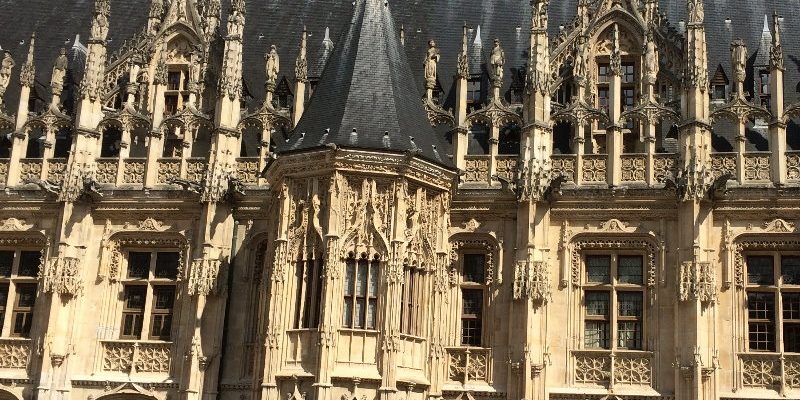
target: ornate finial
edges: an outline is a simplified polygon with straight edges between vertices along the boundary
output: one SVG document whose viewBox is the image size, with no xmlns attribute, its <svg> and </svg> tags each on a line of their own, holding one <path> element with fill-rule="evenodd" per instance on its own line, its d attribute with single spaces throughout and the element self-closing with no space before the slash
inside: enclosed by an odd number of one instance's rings
<svg viewBox="0 0 800 400">
<path fill-rule="evenodd" d="M 298 56 L 296 60 L 295 67 L 295 76 L 297 81 L 305 83 L 308 82 L 308 73 L 307 50 L 307 31 L 305 25 L 301 37 L 300 48 Z"/>
<path fill-rule="evenodd" d="M 265 67 L 266 83 L 266 87 L 268 92 L 274 92 L 276 85 L 278 76 L 280 69 L 280 61 L 276 46 L 272 44 L 269 52 L 265 54 L 265 59 L 266 63 Z"/>
<path fill-rule="evenodd" d="M 610 58 L 610 71 L 612 75 L 618 76 L 622 76 L 621 55 L 620 45 L 619 38 L 619 28 L 617 24 L 614 24 L 612 40 L 612 46 Z"/>
<path fill-rule="evenodd" d="M 3 103 L 3 98 L 8 87 L 10 83 L 11 76 L 15 63 L 9 51 L 4 51 L 3 57 L 0 63 L 0 105 L 4 104 Z"/>
<path fill-rule="evenodd" d="M 110 0 L 95 0 L 95 13 L 91 29 L 91 40 L 100 41 L 105 41 L 109 31 L 109 26 L 108 17 L 110 13 Z"/>
<path fill-rule="evenodd" d="M 532 30 L 547 30 L 548 24 L 548 12 L 549 0 L 531 0 L 532 12 Z"/>
<path fill-rule="evenodd" d="M 64 82 L 65 77 L 68 66 L 68 61 L 65 48 L 61 48 L 60 53 L 55 62 L 53 68 L 51 78 L 51 87 L 53 96 L 60 96 L 63 90 Z"/>
<path fill-rule="evenodd" d="M 688 22 L 690 25 L 695 24 L 702 24 L 704 21 L 704 5 L 703 0 L 687 0 L 687 8 Z"/>
<path fill-rule="evenodd" d="M 656 84 L 659 68 L 659 55 L 655 43 L 653 29 L 651 26 L 647 33 L 645 47 L 644 51 L 645 55 L 645 61 L 644 66 L 646 83 L 652 86 Z"/>
<path fill-rule="evenodd" d="M 460 79 L 468 79 L 470 75 L 469 70 L 468 43 L 468 28 L 465 22 L 463 26 L 462 43 L 462 47 L 461 51 L 458 56 L 457 63 L 457 74 Z"/>
<path fill-rule="evenodd" d="M 168 70 L 166 62 L 165 46 L 162 45 L 161 49 L 161 53 L 159 56 L 159 61 L 156 67 L 154 72 L 153 81 L 154 85 L 160 85 L 165 86 L 168 82 Z"/>
<path fill-rule="evenodd" d="M 34 32 L 31 36 L 28 52 L 27 58 L 25 64 L 22 66 L 21 71 L 20 80 L 22 85 L 28 87 L 32 87 L 34 83 L 35 77 L 34 53 L 35 45 L 35 40 L 36 36 Z"/>
<path fill-rule="evenodd" d="M 501 87 L 503 83 L 505 59 L 504 51 L 501 46 L 499 39 L 494 39 L 494 46 L 492 50 L 490 61 L 491 69 L 492 67 L 491 74 L 492 80 L 494 87 Z"/>
<path fill-rule="evenodd" d="M 773 15 L 773 27 L 774 33 L 772 36 L 772 45 L 770 51 L 770 66 L 771 70 L 784 70 L 784 60 L 781 39 L 781 24 L 779 16 L 776 11 Z"/>
<path fill-rule="evenodd" d="M 440 52 L 434 40 L 430 40 L 428 43 L 428 49 L 424 63 L 425 81 L 426 88 L 429 92 L 436 88 L 437 80 L 437 70 L 438 64 L 441 58 Z"/>
<path fill-rule="evenodd" d="M 243 0 L 232 0 L 231 3 L 231 14 L 233 14 L 236 12 L 243 14 L 246 12 L 245 1 Z"/>
<path fill-rule="evenodd" d="M 731 44 L 731 57 L 733 76 L 736 84 L 737 90 L 742 87 L 742 85 L 746 78 L 746 71 L 747 53 L 748 53 L 745 42 L 741 39 L 736 39 Z"/>
</svg>

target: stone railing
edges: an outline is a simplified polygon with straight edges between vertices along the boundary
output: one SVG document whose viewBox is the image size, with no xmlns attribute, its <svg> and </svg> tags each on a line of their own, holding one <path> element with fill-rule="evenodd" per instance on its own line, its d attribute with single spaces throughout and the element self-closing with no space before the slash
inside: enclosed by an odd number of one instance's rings
<svg viewBox="0 0 800 400">
<path fill-rule="evenodd" d="M 260 159 L 256 157 L 237 158 L 237 172 L 238 178 L 244 185 L 258 185 L 259 177 L 260 176 L 259 163 Z"/>
<path fill-rule="evenodd" d="M 786 153 L 787 179 L 791 181 L 800 181 L 800 151 L 790 151 Z"/>
<path fill-rule="evenodd" d="M 186 163 L 186 168 L 185 179 L 195 182 L 202 182 L 205 176 L 207 169 L 207 163 L 206 159 L 202 158 L 189 158 Z"/>
<path fill-rule="evenodd" d="M 8 181 L 8 174 L 9 160 L 7 159 L 0 159 L 0 185 L 6 185 L 7 179 Z"/>
<path fill-rule="evenodd" d="M 120 372 L 129 374 L 134 373 L 168 373 L 171 361 L 171 351 L 172 343 L 168 342 L 115 341 L 102 341 L 102 370 L 109 372 Z"/>
<path fill-rule="evenodd" d="M 146 170 L 147 160 L 146 158 L 128 158 L 123 161 L 122 184 L 143 184 Z"/>
<path fill-rule="evenodd" d="M 657 154 L 653 156 L 653 163 L 654 179 L 656 183 L 666 178 L 671 177 L 673 178 L 677 176 L 679 165 L 679 154 Z"/>
<path fill-rule="evenodd" d="M 462 180 L 465 183 L 487 183 L 491 182 L 490 175 L 490 167 L 491 155 L 469 155 L 465 157 L 465 171 Z"/>
<path fill-rule="evenodd" d="M 800 390 L 800 355 L 784 355 L 773 353 L 746 353 L 739 355 L 742 387 L 769 389 L 784 393 L 789 390 Z"/>
<path fill-rule="evenodd" d="M 646 183 L 647 179 L 647 166 L 648 158 L 646 154 L 626 154 L 621 156 L 621 161 L 622 181 L 629 183 Z"/>
<path fill-rule="evenodd" d="M 47 180 L 51 182 L 59 184 L 63 183 L 66 175 L 67 165 L 68 161 L 66 160 L 68 159 L 58 158 L 48 160 L 47 173 Z"/>
<path fill-rule="evenodd" d="M 517 177 L 518 166 L 519 160 L 519 156 L 513 155 L 500 155 L 495 157 L 496 167 L 496 174 L 498 177 L 507 181 L 515 181 Z"/>
<path fill-rule="evenodd" d="M 28 180 L 40 180 L 42 177 L 43 159 L 35 159 L 20 159 L 20 182 L 24 182 Z"/>
<path fill-rule="evenodd" d="M 157 184 L 165 184 L 172 179 L 176 178 L 180 178 L 180 173 L 182 161 L 181 159 L 173 158 L 163 158 L 158 160 L 157 167 Z"/>
<path fill-rule="evenodd" d="M 771 152 L 754 152 L 752 153 L 745 153 L 743 158 L 744 166 L 744 182 L 767 182 L 771 180 L 770 163 Z"/>
<path fill-rule="evenodd" d="M 99 158 L 96 162 L 96 171 L 95 178 L 98 183 L 103 184 L 109 184 L 116 185 L 117 181 L 119 162 L 119 158 Z"/>
<path fill-rule="evenodd" d="M 579 384 L 593 384 L 611 387 L 618 385 L 626 385 L 649 386 L 653 384 L 653 354 L 649 352 L 637 351 L 617 351 L 613 352 L 602 350 L 587 350 L 585 351 L 574 351 L 573 355 L 575 363 L 575 382 Z"/>
<path fill-rule="evenodd" d="M 737 170 L 737 165 L 736 161 L 737 157 L 737 153 L 713 153 L 711 156 L 711 167 L 713 176 L 715 179 L 728 173 L 734 177 L 738 177 Z"/>
<path fill-rule="evenodd" d="M 448 367 L 448 381 L 459 382 L 466 384 L 470 382 L 484 382 L 490 385 L 492 384 L 492 350 L 490 349 L 467 347 L 455 347 L 446 349 L 447 353 Z"/>
<path fill-rule="evenodd" d="M 606 183 L 607 179 L 607 155 L 592 154 L 592 155 L 583 155 L 583 163 L 581 173 L 581 179 L 582 183 L 591 184 L 599 184 Z"/>
<path fill-rule="evenodd" d="M 576 170 L 577 159 L 577 155 L 554 155 L 551 157 L 552 163 L 552 171 L 555 176 L 564 176 L 567 182 L 573 183 L 576 182 L 576 178 L 575 174 Z"/>
<path fill-rule="evenodd" d="M 28 339 L 9 339 L 5 338 L 0 340 L 0 369 L 25 369 L 27 368 L 31 353 L 31 341 Z"/>
</svg>

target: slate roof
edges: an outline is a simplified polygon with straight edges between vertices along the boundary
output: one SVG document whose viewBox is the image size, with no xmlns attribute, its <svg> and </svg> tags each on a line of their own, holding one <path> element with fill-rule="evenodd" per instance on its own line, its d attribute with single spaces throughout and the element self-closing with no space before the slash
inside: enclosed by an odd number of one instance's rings
<svg viewBox="0 0 800 400">
<path fill-rule="evenodd" d="M 331 55 L 313 95 L 302 117 L 289 140 L 279 147 L 279 152 L 293 152 L 321 147 L 332 144 L 342 147 L 365 149 L 380 149 L 399 152 L 408 151 L 418 151 L 422 157 L 439 164 L 452 165 L 452 161 L 439 151 L 444 147 L 428 121 L 421 94 L 414 83 L 414 77 L 402 46 L 388 5 L 382 0 L 356 0 L 351 21 L 340 42 Z"/>
<path fill-rule="evenodd" d="M 511 69 L 525 64 L 530 24 L 529 0 L 389 0 L 396 28 L 403 25 L 405 32 L 405 50 L 418 91 L 422 89 L 422 62 L 428 39 L 435 39 L 442 53 L 439 78 L 445 90 L 452 92 L 451 77 L 456 73 L 456 60 L 461 44 L 461 27 L 466 22 L 470 27 L 470 43 L 474 42 L 477 25 L 481 26 L 482 39 L 485 44 L 498 37 L 507 54 L 507 76 L 512 76 Z M 271 44 L 277 44 L 281 57 L 281 70 L 291 78 L 301 32 L 305 24 L 309 32 L 309 65 L 313 76 L 316 58 L 321 54 L 325 28 L 329 27 L 334 46 L 338 46 L 342 32 L 347 29 L 353 10 L 353 0 L 247 0 L 247 19 L 244 38 L 244 75 L 246 91 L 254 96 L 250 104 L 256 106 L 263 98 L 263 55 Z M 88 34 L 93 0 L 5 0 L 0 3 L 0 46 L 13 52 L 17 64 L 6 98 L 7 104 L 15 104 L 18 95 L 19 69 L 24 60 L 30 32 L 37 31 L 36 65 L 37 69 L 37 95 L 44 100 L 49 97 L 47 86 L 52 66 L 61 46 L 71 47 L 77 33 L 85 43 Z M 755 61 L 762 33 L 764 16 L 776 12 L 785 17 L 782 35 L 786 63 L 785 96 L 787 104 L 800 100 L 800 94 L 796 89 L 800 80 L 800 26 L 797 22 L 798 4 L 796 0 L 706 0 L 706 29 L 709 57 L 709 70 L 713 74 L 719 64 L 730 77 L 730 42 L 739 36 L 747 43 L 751 65 Z M 146 0 L 112 0 L 110 52 L 143 27 L 147 16 Z M 557 35 L 560 25 L 567 25 L 575 15 L 577 0 L 560 0 L 550 2 L 550 37 Z M 679 31 L 685 16 L 685 0 L 660 0 L 660 9 Z M 789 148 L 800 150 L 800 127 L 790 123 Z M 719 134 L 731 138 L 727 129 Z M 223 4 L 223 15 L 229 7 Z"/>
</svg>

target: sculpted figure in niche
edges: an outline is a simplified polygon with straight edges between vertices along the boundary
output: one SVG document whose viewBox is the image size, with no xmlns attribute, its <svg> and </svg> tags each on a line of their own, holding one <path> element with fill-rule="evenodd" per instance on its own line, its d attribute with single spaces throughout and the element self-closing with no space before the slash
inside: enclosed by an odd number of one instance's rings
<svg viewBox="0 0 800 400">
<path fill-rule="evenodd" d="M 54 95 L 60 95 L 63 89 L 64 82 L 66 71 L 68 67 L 68 61 L 65 48 L 60 48 L 60 54 L 56 60 L 52 71 L 51 80 L 51 87 Z"/>
<path fill-rule="evenodd" d="M 9 85 L 13 68 L 16 64 L 11 56 L 10 52 L 6 51 L 5 50 L 1 65 L 0 66 L 0 104 L 2 104 L 2 97 L 5 93 Z"/>
<path fill-rule="evenodd" d="M 731 44 L 732 58 L 732 62 L 734 77 L 737 83 L 745 82 L 746 74 L 747 50 L 744 40 L 738 39 Z"/>
<path fill-rule="evenodd" d="M 493 80 L 497 86 L 502 83 L 504 72 L 505 57 L 504 52 L 500 45 L 499 39 L 494 39 L 494 47 L 492 51 L 491 56 L 490 62 L 492 69 L 492 74 Z"/>
<path fill-rule="evenodd" d="M 437 74 L 437 70 L 438 64 L 441 58 L 440 52 L 433 40 L 428 42 L 428 46 L 429 46 L 424 64 L 426 87 L 428 89 L 434 89 L 436 85 Z"/>
<path fill-rule="evenodd" d="M 587 70 L 586 65 L 586 53 L 585 55 L 586 48 L 585 39 L 581 37 L 579 40 L 575 50 L 575 56 L 573 66 L 573 76 L 581 80 L 585 79 Z"/>
<path fill-rule="evenodd" d="M 657 80 L 657 76 L 659 71 L 659 56 L 656 47 L 652 31 L 647 34 L 647 42 L 645 46 L 645 77 L 648 84 L 655 85 Z"/>
<path fill-rule="evenodd" d="M 272 86 L 274 88 L 277 81 L 278 76 L 280 69 L 280 62 L 278 53 L 275 45 L 271 45 L 269 53 L 265 56 L 266 62 L 266 68 L 267 84 Z"/>
<path fill-rule="evenodd" d="M 102 13 L 96 13 L 94 22 L 91 29 L 92 39 L 104 41 L 107 37 L 109 29 L 107 17 Z"/>
</svg>

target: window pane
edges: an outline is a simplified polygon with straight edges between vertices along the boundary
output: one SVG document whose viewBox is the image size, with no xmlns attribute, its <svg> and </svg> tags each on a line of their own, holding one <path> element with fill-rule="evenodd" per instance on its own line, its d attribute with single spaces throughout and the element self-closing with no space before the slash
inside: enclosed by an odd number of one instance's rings
<svg viewBox="0 0 800 400">
<path fill-rule="evenodd" d="M 355 317 L 354 328 L 364 328 L 365 312 L 366 304 L 363 298 L 356 301 Z"/>
<path fill-rule="evenodd" d="M 358 264 L 358 271 L 356 289 L 356 296 L 362 297 L 366 296 L 368 283 L 367 281 L 368 273 L 368 265 L 366 261 L 360 261 Z"/>
<path fill-rule="evenodd" d="M 798 320 L 800 323 L 800 293 L 783 293 L 782 295 L 783 315 L 784 320 Z"/>
<path fill-rule="evenodd" d="M 379 285 L 379 269 L 380 263 L 376 261 L 371 263 L 370 270 L 369 295 L 371 297 L 377 297 Z"/>
<path fill-rule="evenodd" d="M 619 281 L 620 283 L 635 284 L 643 284 L 643 256 L 620 256 L 618 269 Z"/>
<path fill-rule="evenodd" d="M 463 289 L 462 292 L 463 299 L 462 314 L 467 315 L 480 317 L 482 313 L 483 294 L 483 290 L 477 289 Z"/>
<path fill-rule="evenodd" d="M 748 293 L 748 314 L 750 319 L 767 320 L 771 321 L 774 320 L 775 308 L 774 295 L 770 293 Z"/>
<path fill-rule="evenodd" d="M 139 310 L 144 309 L 146 296 L 146 286 L 126 286 L 124 292 L 124 300 L 125 308 L 131 310 Z"/>
<path fill-rule="evenodd" d="M 155 271 L 155 277 L 165 279 L 177 279 L 177 277 L 179 266 L 180 254 L 176 252 L 158 252 L 157 257 Z"/>
<path fill-rule="evenodd" d="M 377 303 L 376 299 L 370 299 L 368 303 L 366 329 L 375 329 L 376 325 L 377 313 Z"/>
<path fill-rule="evenodd" d="M 600 348 L 605 349 L 610 348 L 609 343 L 609 326 L 608 322 L 600 321 L 585 321 L 584 342 L 585 348 Z"/>
<path fill-rule="evenodd" d="M 610 283 L 610 270 L 611 260 L 610 256 L 586 256 L 587 278 L 587 282 L 594 283 Z"/>
<path fill-rule="evenodd" d="M 13 329 L 12 334 L 16 336 L 27 337 L 30 335 L 31 326 L 32 320 L 32 313 L 29 311 L 25 312 L 15 312 L 13 317 L 14 321 Z"/>
<path fill-rule="evenodd" d="M 748 323 L 749 331 L 749 349 L 755 351 L 775 351 L 775 340 L 774 325 L 771 323 Z"/>
<path fill-rule="evenodd" d="M 353 292 L 355 277 L 355 261 L 347 261 L 346 266 L 345 283 L 344 281 L 345 296 L 352 296 Z"/>
<path fill-rule="evenodd" d="M 37 284 L 19 284 L 16 286 L 17 294 L 17 307 L 22 308 L 32 308 L 35 304 L 36 298 L 36 294 Z"/>
<path fill-rule="evenodd" d="M 784 338 L 784 351 L 787 352 L 800 353 L 800 323 L 784 323 L 784 328 L 783 332 Z"/>
<path fill-rule="evenodd" d="M 642 347 L 642 340 L 641 323 L 634 321 L 620 321 L 618 324 L 618 346 L 625 349 L 640 350 Z"/>
<path fill-rule="evenodd" d="M 482 330 L 481 323 L 482 323 L 480 319 L 462 319 L 462 345 L 468 346 L 477 347 L 481 346 L 481 338 Z"/>
<path fill-rule="evenodd" d="M 346 299 L 344 304 L 343 321 L 343 326 L 348 328 L 352 328 L 353 314 L 353 304 L 350 299 Z"/>
<path fill-rule="evenodd" d="M 603 316 L 607 317 L 609 314 L 609 292 L 586 292 L 586 315 L 591 316 Z"/>
<path fill-rule="evenodd" d="M 800 285 L 800 257 L 794 256 L 782 256 L 781 261 L 782 265 L 781 268 L 781 272 L 784 284 Z"/>
<path fill-rule="evenodd" d="M 12 267 L 15 256 L 15 251 L 0 251 L 0 277 L 9 277 L 11 274 Z"/>
<path fill-rule="evenodd" d="M 128 278 L 137 279 L 147 279 L 149 276 L 151 253 L 147 252 L 130 252 L 128 259 Z"/>
<path fill-rule="evenodd" d="M 154 289 L 154 309 L 161 310 L 172 310 L 174 305 L 175 291 L 173 287 L 158 287 Z"/>
<path fill-rule="evenodd" d="M 642 317 L 642 293 L 638 292 L 621 292 L 618 294 L 619 312 L 619 316 Z"/>
<path fill-rule="evenodd" d="M 770 293 L 748 293 L 748 315 L 750 320 L 748 325 L 749 333 L 749 346 L 750 350 L 761 351 L 775 351 L 775 333 L 774 328 L 775 306 L 774 295 Z"/>
<path fill-rule="evenodd" d="M 464 254 L 463 278 L 465 282 L 485 283 L 485 270 L 486 256 L 483 254 Z"/>
<path fill-rule="evenodd" d="M 22 251 L 21 255 L 18 276 L 37 277 L 40 267 L 42 254 L 38 251 Z"/>
<path fill-rule="evenodd" d="M 774 284 L 773 263 L 773 256 L 747 256 L 748 281 L 750 284 L 763 285 L 770 285 Z"/>
<path fill-rule="evenodd" d="M 151 338 L 165 340 L 169 340 L 171 331 L 172 314 L 161 314 L 159 315 L 154 315 L 152 319 L 151 333 L 150 334 Z"/>
</svg>

